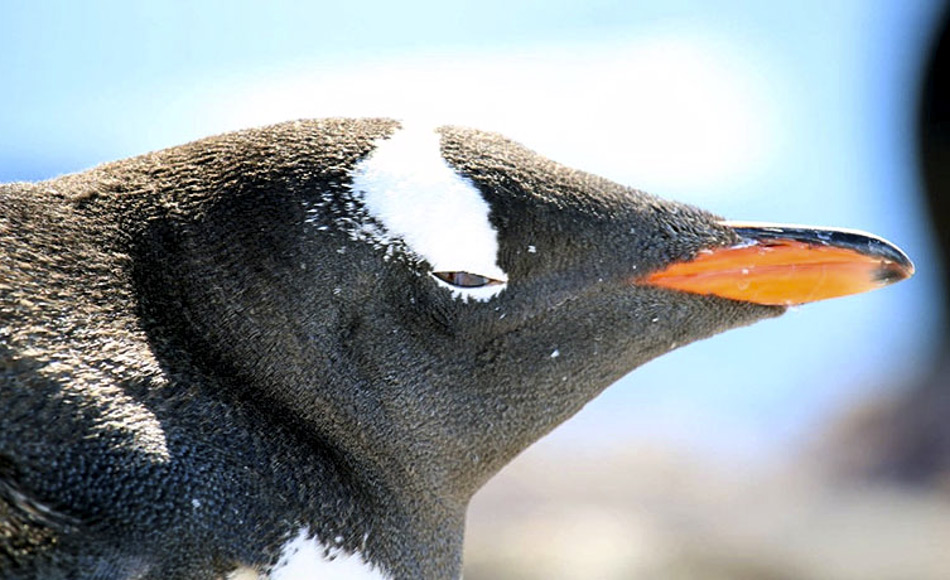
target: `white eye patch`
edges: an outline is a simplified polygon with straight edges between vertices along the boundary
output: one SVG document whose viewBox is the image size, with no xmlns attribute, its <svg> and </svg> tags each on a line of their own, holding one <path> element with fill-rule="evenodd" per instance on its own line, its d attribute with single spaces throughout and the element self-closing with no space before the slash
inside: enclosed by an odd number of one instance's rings
<svg viewBox="0 0 950 580">
<path fill-rule="evenodd" d="M 376 241 L 386 244 L 398 238 L 414 253 L 427 261 L 435 272 L 462 272 L 491 279 L 497 283 L 477 287 L 455 286 L 436 276 L 432 276 L 440 285 L 452 291 L 454 298 L 487 300 L 504 290 L 508 277 L 497 265 L 498 245 L 497 233 L 489 221 L 490 207 L 474 185 L 454 171 L 441 155 L 439 135 L 434 130 L 423 128 L 400 129 L 388 139 L 380 140 L 375 150 L 357 165 L 352 175 L 352 189 L 355 196 L 363 202 L 367 211 L 386 231 L 378 233 L 389 239 Z"/>
</svg>

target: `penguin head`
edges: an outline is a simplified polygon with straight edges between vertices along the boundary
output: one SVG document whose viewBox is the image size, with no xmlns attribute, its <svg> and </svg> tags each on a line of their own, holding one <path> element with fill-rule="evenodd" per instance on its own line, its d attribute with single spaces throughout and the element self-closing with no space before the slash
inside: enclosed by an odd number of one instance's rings
<svg viewBox="0 0 950 580">
<path fill-rule="evenodd" d="M 333 450 L 343 465 L 357 465 L 381 485 L 466 501 L 482 483 L 518 453 L 573 414 L 605 388 L 641 364 L 689 342 L 784 312 L 783 302 L 739 299 L 714 292 L 684 291 L 650 277 L 706 254 L 747 247 L 756 236 L 705 211 L 659 198 L 553 162 L 499 135 L 456 127 L 422 128 L 385 120 L 301 122 L 224 136 L 163 157 L 162 166 L 202 182 L 203 199 L 179 190 L 186 216 L 150 235 L 166 240 L 156 257 L 177 280 L 149 279 L 150 293 L 175 293 L 174 299 L 155 301 L 174 314 L 180 333 L 208 373 L 232 376 L 244 396 Z"/>
<path fill-rule="evenodd" d="M 643 275 L 692 256 L 701 248 L 737 243 L 737 237 L 708 213 L 659 199 L 559 165 L 497 135 L 459 128 L 432 128 L 397 125 L 352 167 L 342 200 L 335 197 L 308 206 L 306 241 L 316 277 L 308 287 L 326 293 L 325 275 L 343 273 L 319 310 L 335 312 L 336 328 L 313 330 L 314 335 L 346 338 L 346 343 L 327 348 L 353 360 L 335 400 L 358 400 L 352 422 L 375 416 L 361 430 L 380 429 L 369 446 L 404 461 L 408 441 L 419 454 L 413 462 L 433 470 L 431 485 L 468 495 L 517 453 L 571 415 L 604 388 L 647 360 L 701 337 L 780 313 L 782 308 L 684 294 L 635 284 Z"/>
</svg>

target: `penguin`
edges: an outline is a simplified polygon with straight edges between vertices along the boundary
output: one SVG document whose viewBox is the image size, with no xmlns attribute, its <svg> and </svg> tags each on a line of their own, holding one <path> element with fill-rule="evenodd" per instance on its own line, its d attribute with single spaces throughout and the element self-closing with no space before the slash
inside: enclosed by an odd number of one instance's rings
<svg viewBox="0 0 950 580">
<path fill-rule="evenodd" d="M 914 265 L 896 246 L 869 234 L 848 230 L 731 222 L 692 206 L 679 204 L 555 163 L 497 134 L 450 126 L 429 128 L 387 119 L 324 119 L 291 122 L 226 134 L 45 181 L 0 185 L 0 578 L 195 579 L 304 578 L 459 578 L 465 513 L 471 496 L 506 463 L 637 366 L 687 343 L 781 314 L 788 306 L 877 288 L 911 276 Z"/>
</svg>

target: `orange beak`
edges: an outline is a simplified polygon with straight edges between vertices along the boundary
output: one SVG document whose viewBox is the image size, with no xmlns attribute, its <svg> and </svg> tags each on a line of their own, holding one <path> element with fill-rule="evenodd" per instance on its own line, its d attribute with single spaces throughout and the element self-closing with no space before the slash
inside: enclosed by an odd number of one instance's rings
<svg viewBox="0 0 950 580">
<path fill-rule="evenodd" d="M 673 289 L 686 292 L 711 295 L 766 305 L 795 305 L 873 290 L 910 277 L 914 272 L 914 266 L 905 254 L 890 242 L 863 232 L 839 229 L 826 229 L 776 224 L 722 222 L 726 226 L 733 229 L 742 240 L 738 245 L 701 250 L 691 261 L 675 263 L 640 280 L 637 284 Z"/>
</svg>

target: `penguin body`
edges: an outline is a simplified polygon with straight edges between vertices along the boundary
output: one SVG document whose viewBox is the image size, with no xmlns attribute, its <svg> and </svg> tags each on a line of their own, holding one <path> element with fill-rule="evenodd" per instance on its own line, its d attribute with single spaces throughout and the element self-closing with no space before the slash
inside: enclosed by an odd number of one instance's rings
<svg viewBox="0 0 950 580">
<path fill-rule="evenodd" d="M 459 128 L 416 129 L 383 119 L 292 122 L 219 136 L 43 182 L 0 187 L 0 578 L 286 578 L 312 564 L 356 568 L 376 578 L 451 578 L 460 575 L 465 508 L 472 494 L 508 461 L 630 370 L 676 346 L 781 313 L 784 307 L 678 291 L 636 281 L 712 248 L 742 246 L 741 236 L 715 216 L 558 165 L 497 135 Z"/>
</svg>

